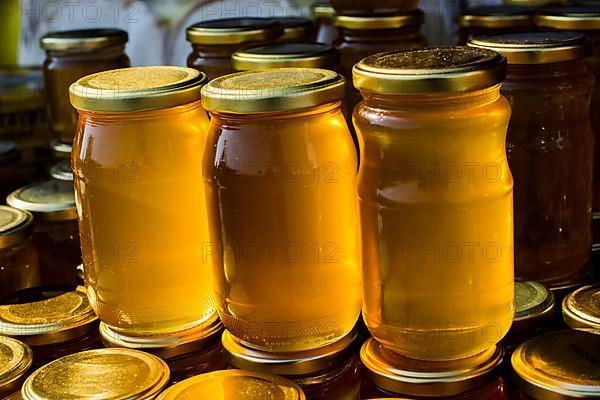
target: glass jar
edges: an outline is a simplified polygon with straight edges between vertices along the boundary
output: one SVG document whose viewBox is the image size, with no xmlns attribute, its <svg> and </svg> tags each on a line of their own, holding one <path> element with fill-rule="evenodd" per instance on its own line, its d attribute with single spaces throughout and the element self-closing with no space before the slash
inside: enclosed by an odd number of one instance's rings
<svg viewBox="0 0 600 400">
<path fill-rule="evenodd" d="M 76 30 L 53 32 L 47 34 L 40 39 L 41 46 L 46 52 L 46 59 L 44 63 L 44 71 L 45 89 L 52 132 L 55 137 L 62 142 L 69 143 L 73 141 L 77 124 L 77 114 L 69 102 L 69 86 L 79 78 L 96 72 L 118 68 L 128 67 L 130 62 L 124 51 L 128 36 L 126 32 L 118 29 L 86 29 L 84 30 Z"/>
<path fill-rule="evenodd" d="M 20 162 L 21 154 L 15 143 L 8 141 L 0 141 L 0 198 L 4 199 L 9 194 L 13 191 L 26 184 L 26 178 L 18 163 Z"/>
<path fill-rule="evenodd" d="M 31 237 L 34 228 L 33 221 L 33 216 L 29 212 L 17 209 L 7 206 L 0 206 L 0 299 L 20 290 L 38 286 L 40 283 L 40 272 L 39 267 L 38 254 L 32 242 Z"/>
<path fill-rule="evenodd" d="M 333 71 L 307 68 L 286 68 L 260 71 L 243 72 L 215 79 L 202 89 L 203 101 L 211 116 L 205 174 L 212 208 L 208 215 L 220 218 L 211 224 L 221 227 L 222 242 L 205 248 L 206 252 L 218 253 L 223 262 L 215 265 L 217 307 L 224 325 L 236 339 L 250 347 L 276 352 L 311 350 L 338 341 L 353 329 L 360 311 L 360 269 L 359 220 L 355 191 L 357 162 L 350 134 L 341 111 L 344 78 Z"/>
<path fill-rule="evenodd" d="M 23 385 L 21 393 L 24 400 L 93 398 L 97 399 L 132 400 L 153 399 L 164 389 L 169 380 L 169 369 L 165 362 L 153 355 L 131 349 L 97 349 L 78 353 L 63 357 L 40 368 L 27 378 Z"/>
<path fill-rule="evenodd" d="M 534 338 L 518 347 L 511 359 L 515 379 L 518 390 L 514 395 L 515 400 L 579 399 L 596 398 L 600 397 L 600 366 L 597 361 L 600 357 L 600 336 L 580 331 L 567 330 L 548 333 Z"/>
<path fill-rule="evenodd" d="M 35 219 L 35 229 L 33 235 L 33 242 L 38 252 L 41 280 L 46 285 L 76 285 L 76 268 L 81 262 L 81 255 L 79 235 L 77 223 L 77 214 L 72 182 L 49 180 L 24 187 L 13 192 L 7 198 L 7 203 L 13 207 L 31 212 Z"/>
<path fill-rule="evenodd" d="M 27 345 L 17 340 L 4 336 L 0 336 L 0 398 L 4 398 L 19 390 L 27 372 L 32 364 L 32 351 Z"/>
<path fill-rule="evenodd" d="M 282 376 L 295 382 L 311 400 L 359 400 L 361 375 L 359 359 L 354 353 L 357 340 L 357 332 L 353 331 L 345 337 L 330 345 L 314 350 L 278 353 L 258 350 L 245 346 L 234 339 L 230 333 L 226 331 L 223 335 L 222 340 L 228 362 L 230 367 Z"/>
<path fill-rule="evenodd" d="M 463 47 L 443 48 L 409 49 L 375 55 L 362 60 L 354 69 L 354 84 L 362 92 L 363 102 L 354 109 L 354 122 L 361 144 L 361 163 L 358 192 L 361 206 L 363 245 L 364 319 L 374 338 L 391 350 L 408 357 L 432 360 L 464 358 L 479 353 L 493 346 L 507 333 L 513 318 L 513 260 L 512 177 L 506 160 L 505 141 L 510 112 L 509 104 L 499 92 L 506 65 L 505 59 L 494 52 Z"/>
<path fill-rule="evenodd" d="M 73 174 L 71 166 L 71 161 L 68 159 L 63 159 L 52 166 L 49 172 L 52 178 L 60 181 L 64 181 L 73 182 Z"/>
<path fill-rule="evenodd" d="M 318 43 L 285 43 L 281 44 L 276 44 L 262 45 L 239 50 L 232 55 L 232 62 L 234 69 L 239 71 L 256 70 L 261 70 L 273 68 L 298 67 L 312 68 L 337 69 L 339 62 L 339 51 L 330 45 Z"/>
<path fill-rule="evenodd" d="M 420 0 L 330 0 L 333 7 L 338 13 L 342 12 L 347 13 L 374 14 L 389 11 L 402 11 L 407 12 L 414 11 L 418 7 Z"/>
<path fill-rule="evenodd" d="M 589 332 L 591 333 L 600 334 L 600 284 L 595 284 L 582 287 L 576 290 L 567 296 L 563 302 L 562 307 L 562 313 L 565 323 L 571 328 Z"/>
<path fill-rule="evenodd" d="M 469 45 L 498 51 L 508 58 L 508 76 L 502 85 L 502 93 L 510 101 L 513 111 L 508 131 L 507 150 L 510 167 L 515 180 L 515 274 L 520 277 L 538 281 L 552 289 L 570 282 L 578 282 L 583 279 L 584 267 L 591 254 L 592 191 L 593 149 L 594 138 L 590 122 L 590 99 L 594 78 L 587 68 L 586 58 L 590 49 L 590 42 L 583 34 L 566 32 L 536 32 L 473 38 Z"/>
<path fill-rule="evenodd" d="M 282 35 L 276 39 L 277 42 L 292 43 L 310 43 L 315 26 L 311 19 L 300 17 L 279 17 L 274 19 L 280 23 L 284 30 Z"/>
<path fill-rule="evenodd" d="M 338 32 L 334 24 L 335 11 L 328 0 L 326 1 L 320 1 L 313 4 L 311 11 L 316 23 L 316 36 L 315 40 L 317 43 L 332 44 L 338 36 Z"/>
<path fill-rule="evenodd" d="M 473 36 L 503 34 L 505 33 L 526 32 L 535 30 L 535 20 L 536 8 L 521 6 L 510 6 L 499 5 L 495 6 L 483 6 L 471 8 L 464 11 L 459 19 L 459 34 L 458 45 L 465 45 Z"/>
<path fill-rule="evenodd" d="M 187 66 L 198 69 L 207 75 L 209 80 L 234 72 L 231 62 L 231 55 L 241 48 L 255 44 L 259 44 L 273 41 L 284 34 L 283 27 L 276 20 L 261 18 L 231 18 L 229 19 L 210 20 L 191 25 L 186 31 L 186 40 L 191 43 L 192 50 L 187 59 Z"/>
<path fill-rule="evenodd" d="M 504 0 L 504 4 L 511 6 L 520 6 L 541 7 L 551 5 L 564 5 L 568 3 L 568 0 Z"/>
<path fill-rule="evenodd" d="M 202 184 L 202 165 L 204 161 L 208 120 L 200 100 L 200 89 L 206 77 L 196 70 L 182 67 L 137 67 L 94 74 L 78 80 L 71 88 L 72 103 L 79 112 L 80 118 L 73 153 L 73 167 L 87 292 L 95 311 L 108 328 L 132 341 L 143 341 L 145 336 L 174 334 L 194 328 L 202 331 L 215 313 L 211 267 L 214 261 L 212 256 L 202 253 L 202 243 L 211 243 L 217 235 L 214 226 L 208 225 L 206 192 Z"/>
<path fill-rule="evenodd" d="M 366 377 L 363 383 L 362 396 L 366 398 L 392 396 L 425 399 L 435 398 L 453 400 L 509 400 L 507 385 L 500 375 L 500 368 L 503 358 L 503 349 L 499 346 L 495 346 L 478 355 L 462 359 L 447 361 L 424 361 L 407 358 L 392 352 L 371 338 L 363 346 L 360 353 L 361 360 L 365 368 Z"/>
<path fill-rule="evenodd" d="M 296 384 L 282 377 L 246 371 L 234 370 L 227 370 L 208 373 L 191 378 L 172 386 L 158 396 L 156 400 L 187 400 L 200 399 L 223 400 L 263 400 L 267 399 L 288 400 L 306 400 L 306 396 Z"/>
</svg>

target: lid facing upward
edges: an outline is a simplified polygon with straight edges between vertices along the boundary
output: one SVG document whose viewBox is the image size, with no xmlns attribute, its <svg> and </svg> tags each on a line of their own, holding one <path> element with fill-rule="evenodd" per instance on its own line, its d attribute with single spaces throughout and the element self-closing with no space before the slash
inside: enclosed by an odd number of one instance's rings
<svg viewBox="0 0 600 400">
<path fill-rule="evenodd" d="M 301 389 L 293 382 L 278 376 L 238 370 L 228 370 L 207 373 L 187 379 L 172 386 L 160 395 L 156 400 L 198 400 L 202 399 L 221 400 L 305 400 L 305 396 Z"/>
<path fill-rule="evenodd" d="M 53 180 L 49 180 L 24 187 L 13 192 L 7 197 L 6 202 L 11 206 L 19 209 L 26 210 L 34 214 L 36 218 L 47 220 L 73 220 L 77 219 L 73 183 L 69 182 Z"/>
<path fill-rule="evenodd" d="M 82 30 L 74 30 L 51 32 L 43 36 L 40 40 L 41 47 L 46 50 L 59 51 L 92 51 L 115 45 L 124 45 L 128 40 L 128 36 L 127 32 L 117 29 L 84 29 Z"/>
<path fill-rule="evenodd" d="M 482 36 L 471 39 L 468 45 L 472 47 L 497 51 L 506 57 L 509 64 L 546 64 L 570 61 L 584 58 L 591 54 L 592 46 L 591 40 L 583 34 L 574 32 L 533 32 L 529 33 L 518 33 L 493 36 Z"/>
<path fill-rule="evenodd" d="M 577 31 L 584 30 L 595 30 L 600 29 L 600 2 L 595 6 L 591 6 L 549 7 L 539 10 L 536 19 L 537 26 L 563 30 L 573 30 Z"/>
<path fill-rule="evenodd" d="M 335 16 L 334 23 L 336 26 L 347 29 L 356 30 L 374 30 L 397 29 L 405 27 L 421 25 L 424 20 L 424 12 L 420 10 L 416 10 L 409 13 L 395 14 L 365 15 L 339 15 Z"/>
<path fill-rule="evenodd" d="M 245 114 L 303 109 L 341 100 L 344 94 L 344 78 L 335 72 L 329 70 L 308 68 L 284 68 L 258 71 L 250 71 L 237 73 L 217 78 L 213 80 L 202 89 L 202 98 L 205 108 L 212 112 L 224 112 Z"/>
<path fill-rule="evenodd" d="M 580 331 L 569 330 L 553 332 L 538 336 L 520 345 L 513 354 L 511 361 L 517 383 L 526 394 L 538 400 L 555 399 L 590 398 L 600 398 L 600 336 Z"/>
<path fill-rule="evenodd" d="M 22 389 L 22 395 L 25 400 L 71 399 L 120 400 L 132 400 L 153 399 L 168 383 L 170 374 L 167 364 L 156 356 L 135 350 L 125 349 L 102 349 L 81 352 L 66 356 L 50 363 L 35 371 L 25 382 Z"/>
<path fill-rule="evenodd" d="M 73 172 L 71 167 L 71 163 L 69 159 L 63 159 L 51 167 L 50 172 L 50 176 L 54 179 L 64 181 L 68 181 L 73 182 Z"/>
<path fill-rule="evenodd" d="M 377 54 L 364 59 L 354 66 L 353 71 L 354 86 L 358 89 L 371 92 L 393 94 L 455 92 L 466 92 L 485 89 L 500 83 L 506 76 L 506 59 L 494 51 L 458 46 L 460 47 L 444 47 L 420 49 L 406 49 Z"/>
<path fill-rule="evenodd" d="M 328 69 L 335 68 L 339 63 L 340 56 L 339 51 L 330 45 L 318 43 L 280 43 L 274 44 L 255 46 L 235 52 L 232 57 L 232 63 L 234 68 L 239 71 L 256 70 L 261 70 L 273 68 L 304 67 L 302 68 L 323 68 Z"/>
<path fill-rule="evenodd" d="M 586 286 L 579 289 L 566 296 L 563 302 L 562 309 L 565 322 L 572 328 L 591 332 L 592 333 L 600 334 L 600 284 Z"/>
<path fill-rule="evenodd" d="M 18 390 L 18 385 L 19 381 L 31 366 L 33 358 L 31 349 L 23 343 L 17 340 L 4 336 L 0 336 L 0 397 Z"/>
<path fill-rule="evenodd" d="M 30 236 L 33 231 L 33 215 L 27 211 L 18 209 L 8 206 L 0 206 L 0 249 L 15 246 L 21 244 Z"/>
<path fill-rule="evenodd" d="M 210 20 L 194 24 L 188 27 L 186 31 L 186 39 L 193 44 L 216 45 L 238 44 L 245 43 L 269 41 L 278 38 L 284 33 L 283 28 L 280 23 L 273 19 L 261 18 L 229 18 L 227 19 Z"/>
<path fill-rule="evenodd" d="M 499 28 L 524 27 L 535 26 L 535 19 L 536 9 L 532 7 L 516 6 L 509 6 L 500 5 L 496 6 L 483 6 L 466 9 L 459 20 L 459 24 L 464 27 Z"/>
<path fill-rule="evenodd" d="M 523 331 L 530 328 L 530 322 L 536 321 L 546 317 L 550 317 L 554 309 L 554 296 L 547 288 L 538 282 L 528 281 L 515 281 L 515 316 L 510 331 L 517 332 Z"/>
</svg>

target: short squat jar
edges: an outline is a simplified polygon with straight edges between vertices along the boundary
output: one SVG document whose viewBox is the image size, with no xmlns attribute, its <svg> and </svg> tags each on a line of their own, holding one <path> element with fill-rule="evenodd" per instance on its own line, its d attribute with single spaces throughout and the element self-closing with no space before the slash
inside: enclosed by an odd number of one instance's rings
<svg viewBox="0 0 600 400">
<path fill-rule="evenodd" d="M 495 6 L 482 6 L 466 9 L 459 18 L 459 35 L 458 44 L 464 45 L 474 36 L 499 34 L 521 32 L 526 32 L 535 30 L 535 20 L 536 8 L 523 6 L 512 6 L 499 5 Z"/>
<path fill-rule="evenodd" d="M 592 192 L 593 150 L 594 140 L 590 119 L 590 98 L 594 82 L 593 74 L 588 70 L 586 58 L 591 50 L 589 41 L 583 34 L 567 32 L 537 32 L 474 38 L 469 45 L 499 51 L 508 58 L 508 74 L 501 91 L 511 103 L 513 111 L 508 131 L 507 148 L 509 164 L 515 180 L 515 272 L 518 277 L 538 281 L 551 289 L 582 281 L 585 270 L 585 266 L 591 254 Z"/>
<path fill-rule="evenodd" d="M 363 253 L 364 319 L 374 338 L 387 348 L 404 356 L 418 359 L 439 360 L 469 357 L 493 347 L 507 333 L 513 318 L 513 247 L 512 178 L 506 158 L 505 143 L 511 107 L 499 91 L 506 69 L 506 59 L 492 51 L 457 47 L 449 48 L 408 49 L 375 55 L 362 60 L 354 69 L 354 84 L 361 92 L 364 101 L 354 109 L 353 120 L 360 140 L 361 156 L 358 191 L 361 211 Z"/>
<path fill-rule="evenodd" d="M 359 218 L 355 192 L 357 161 L 352 140 L 340 108 L 345 79 L 334 71 L 306 68 L 285 68 L 232 74 L 212 81 L 202 90 L 203 101 L 211 116 L 205 170 L 211 208 L 209 215 L 215 217 L 211 224 L 221 227 L 222 242 L 205 247 L 205 251 L 218 254 L 222 260 L 215 268 L 217 307 L 223 323 L 234 339 L 249 347 L 275 352 L 311 350 L 333 343 L 348 334 L 354 328 L 360 309 L 360 271 Z"/>
<path fill-rule="evenodd" d="M 150 335 L 167 335 L 196 328 L 202 331 L 215 312 L 212 291 L 211 270 L 214 258 L 202 253 L 202 243 L 211 243 L 216 234 L 208 223 L 205 189 L 201 184 L 208 121 L 200 100 L 200 89 L 206 77 L 196 70 L 182 67 L 138 67 L 104 72 L 84 77 L 71 86 L 72 105 L 79 111 L 80 120 L 73 150 L 73 166 L 86 285 L 91 304 L 106 327 L 132 342 L 139 341 Z"/>
<path fill-rule="evenodd" d="M 83 30 L 60 31 L 48 33 L 40 39 L 41 46 L 46 52 L 46 59 L 44 63 L 44 73 L 45 89 L 52 132 L 55 138 L 62 142 L 71 143 L 74 138 L 77 122 L 77 113 L 69 102 L 69 86 L 78 79 L 86 75 L 105 70 L 127 67 L 131 64 L 125 52 L 125 46 L 128 40 L 127 32 L 116 29 L 88 29 Z"/>
</svg>

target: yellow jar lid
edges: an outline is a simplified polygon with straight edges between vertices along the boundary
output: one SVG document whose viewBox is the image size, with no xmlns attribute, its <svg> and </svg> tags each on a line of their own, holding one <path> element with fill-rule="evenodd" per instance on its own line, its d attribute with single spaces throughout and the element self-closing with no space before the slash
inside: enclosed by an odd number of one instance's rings
<svg viewBox="0 0 600 400">
<path fill-rule="evenodd" d="M 7 197 L 6 202 L 12 207 L 28 211 L 34 214 L 35 218 L 46 220 L 77 220 L 77 214 L 73 184 L 74 183 L 70 182 L 52 180 L 42 182 L 26 186 L 13 192 Z"/>
<path fill-rule="evenodd" d="M 473 38 L 469 41 L 468 45 L 474 48 L 486 49 L 496 51 L 500 53 L 507 58 L 509 64 L 546 64 L 570 61 L 584 58 L 590 55 L 592 50 L 591 40 L 583 34 L 575 32 L 532 32 L 530 33 L 519 33 L 490 36 L 482 36 Z"/>
<path fill-rule="evenodd" d="M 257 71 L 250 71 L 237 73 L 217 78 L 202 88 L 202 98 L 204 106 L 208 111 L 247 114 L 303 109 L 341 100 L 344 94 L 344 78 L 337 73 L 329 70 L 308 68 L 283 68 Z"/>
<path fill-rule="evenodd" d="M 329 1 L 320 1 L 312 4 L 312 14 L 315 19 L 320 19 L 333 20 L 336 14 L 335 9 L 331 5 Z"/>
<path fill-rule="evenodd" d="M 376 30 L 397 29 L 412 26 L 421 25 L 424 20 L 424 13 L 420 10 L 416 10 L 408 13 L 394 14 L 386 14 L 376 15 L 372 14 L 366 15 L 356 15 L 354 14 L 346 15 L 337 14 L 334 19 L 334 24 L 341 28 L 355 30 Z"/>
<path fill-rule="evenodd" d="M 72 30 L 51 32 L 43 36 L 40 40 L 40 44 L 43 49 L 53 51 L 93 51 L 111 46 L 120 45 L 125 45 L 128 40 L 128 36 L 127 32 L 119 29 L 84 29 L 80 30 Z"/>
<path fill-rule="evenodd" d="M 511 361 L 517 385 L 528 395 L 538 400 L 555 399 L 594 398 L 600 397 L 600 365 L 598 361 L 600 357 L 600 336 L 584 332 L 571 330 L 553 332 L 538 336 L 520 345 L 513 354 Z"/>
<path fill-rule="evenodd" d="M 7 248 L 21 244 L 30 237 L 33 231 L 33 215 L 27 211 L 7 206 L 0 205 L 0 249 Z"/>
<path fill-rule="evenodd" d="M 330 45 L 318 43 L 276 43 L 272 44 L 255 46 L 240 50 L 236 52 L 232 55 L 232 65 L 237 71 L 260 70 L 275 68 L 285 68 L 294 67 L 334 69 L 339 63 L 340 58 L 339 51 Z"/>
<path fill-rule="evenodd" d="M 481 386 L 488 382 L 495 371 L 501 364 L 504 353 L 502 347 L 498 345 L 491 348 L 478 355 L 462 359 L 446 361 L 430 361 L 418 360 L 404 357 L 384 348 L 380 343 L 371 338 L 365 342 L 360 352 L 360 357 L 368 375 L 373 383 L 387 392 L 409 396 L 453 396 Z"/>
<path fill-rule="evenodd" d="M 31 349 L 25 344 L 15 339 L 4 336 L 0 336 L 0 398 L 19 390 L 21 380 L 32 364 L 33 358 Z"/>
<path fill-rule="evenodd" d="M 535 327 L 536 322 L 549 317 L 553 314 L 555 303 L 553 294 L 543 285 L 537 282 L 531 281 L 515 281 L 515 314 L 511 330 L 513 332 L 522 332 Z"/>
<path fill-rule="evenodd" d="M 600 30 L 600 7 L 571 6 L 567 7 L 550 7 L 542 9 L 538 12 L 536 20 L 538 26 L 562 30 L 573 30 L 577 31 L 586 30 Z"/>
<path fill-rule="evenodd" d="M 297 41 L 306 40 L 307 37 L 311 35 L 314 30 L 314 25 L 313 21 L 307 18 L 299 17 L 279 17 L 274 19 L 280 23 L 284 30 L 283 35 L 278 38 L 278 40 L 293 41 Z"/>
<path fill-rule="evenodd" d="M 461 16 L 459 20 L 459 25 L 463 27 L 472 28 L 489 28 L 494 29 L 520 27 L 531 27 L 535 26 L 535 19 L 536 9 L 532 7 L 518 6 L 512 6 L 499 5 L 495 6 L 483 6 L 466 9 Z"/>
<path fill-rule="evenodd" d="M 565 322 L 572 328 L 591 332 L 592 333 L 600 334 L 600 284 L 596 284 L 583 287 L 566 296 L 562 305 L 562 311 Z"/>
<path fill-rule="evenodd" d="M 443 47 L 419 49 L 405 49 L 377 54 L 364 59 L 354 66 L 353 71 L 354 86 L 359 90 L 378 93 L 393 94 L 456 92 L 466 92 L 486 89 L 503 81 L 506 74 L 506 59 L 499 54 L 489 50 L 461 47 Z"/>
<path fill-rule="evenodd" d="M 189 26 L 186 31 L 186 39 L 193 44 L 204 45 L 221 45 L 238 44 L 254 42 L 265 42 L 270 41 L 279 37 L 284 33 L 283 28 L 280 23 L 273 19 L 261 18 L 228 18 L 200 22 Z"/>
<path fill-rule="evenodd" d="M 70 86 L 70 98 L 72 106 L 81 110 L 105 112 L 131 112 L 170 108 L 200 100 L 200 89 L 206 80 L 206 75 L 194 69 L 174 66 L 150 66 L 127 68 L 105 71 L 86 76 L 78 80 Z"/>
<path fill-rule="evenodd" d="M 269 352 L 251 348 L 234 339 L 228 331 L 224 331 L 222 341 L 228 363 L 236 368 L 278 375 L 295 376 L 313 374 L 341 364 L 352 355 L 353 346 L 357 338 L 357 333 L 354 331 L 334 343 L 315 350 L 292 352 Z"/>
<path fill-rule="evenodd" d="M 73 182 L 73 172 L 71 166 L 71 161 L 68 159 L 64 159 L 54 164 L 50 169 L 50 176 L 54 179 L 58 180 L 63 181 Z"/>
<path fill-rule="evenodd" d="M 61 343 L 84 335 L 96 328 L 98 319 L 90 305 L 84 288 L 79 287 L 75 290 L 52 298 L 36 302 L 6 305 L 0 305 L 0 334 L 16 338 L 32 346 L 36 346 Z"/>
<path fill-rule="evenodd" d="M 160 395 L 156 400 L 199 400 L 203 399 L 218 400 L 302 400 L 307 399 L 301 389 L 293 382 L 278 376 L 240 370 L 228 370 L 208 373 L 190 378 L 172 386 Z"/>
<path fill-rule="evenodd" d="M 25 382 L 22 389 L 22 395 L 25 400 L 72 399 L 117 400 L 132 400 L 153 399 L 167 385 L 170 375 L 169 368 L 165 362 L 156 356 L 135 350 L 125 349 L 101 349 L 81 352 L 63 357 L 44 366 L 33 373 Z"/>
</svg>

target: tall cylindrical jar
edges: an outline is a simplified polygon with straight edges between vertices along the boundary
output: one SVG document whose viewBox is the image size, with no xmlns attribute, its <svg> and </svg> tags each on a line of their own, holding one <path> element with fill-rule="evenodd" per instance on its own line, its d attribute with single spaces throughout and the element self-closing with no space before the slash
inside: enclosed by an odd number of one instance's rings
<svg viewBox="0 0 600 400">
<path fill-rule="evenodd" d="M 84 77 L 70 87 L 71 99 L 80 116 L 72 158 L 87 292 L 94 309 L 107 328 L 130 344 L 149 336 L 166 335 L 195 328 L 202 330 L 214 314 L 211 271 L 214 258 L 201 254 L 201 244 L 212 241 L 215 236 L 214 227 L 208 224 L 207 205 L 202 175 L 208 121 L 200 100 L 200 89 L 206 77 L 196 70 L 180 67 L 138 67 L 103 72 Z"/>
<path fill-rule="evenodd" d="M 217 252 L 223 259 L 222 265 L 215 265 L 217 307 L 226 329 L 243 345 L 269 351 L 299 351 L 315 349 L 339 340 L 354 328 L 360 309 L 360 266 L 359 219 L 356 195 L 356 178 L 357 160 L 349 131 L 341 111 L 344 78 L 333 71 L 308 68 L 285 68 L 237 73 L 213 80 L 203 88 L 203 102 L 211 114 L 206 175 L 213 209 L 210 215 L 216 217 L 215 225 L 221 225 L 221 242 L 206 247 L 207 252 Z"/>
<path fill-rule="evenodd" d="M 386 348 L 407 357 L 432 360 L 455 359 L 474 355 L 492 347 L 507 333 L 513 318 L 513 241 L 512 178 L 506 158 L 505 143 L 510 111 L 509 103 L 500 93 L 500 83 L 505 75 L 506 60 L 494 51 L 457 48 L 408 49 L 375 55 L 362 60 L 354 69 L 354 84 L 362 92 L 363 102 L 354 110 L 354 122 L 361 144 L 361 162 L 358 191 L 362 221 L 364 299 L 363 317 L 374 338 Z"/>
</svg>

